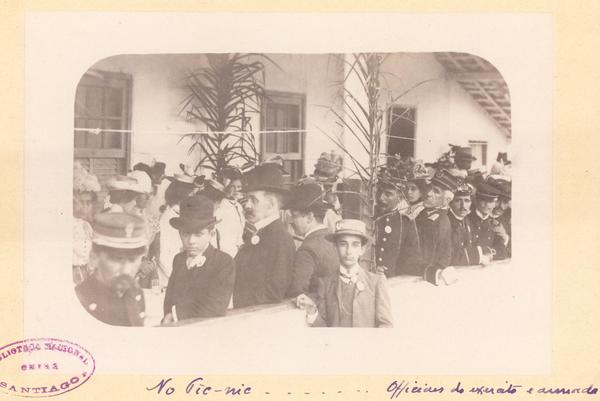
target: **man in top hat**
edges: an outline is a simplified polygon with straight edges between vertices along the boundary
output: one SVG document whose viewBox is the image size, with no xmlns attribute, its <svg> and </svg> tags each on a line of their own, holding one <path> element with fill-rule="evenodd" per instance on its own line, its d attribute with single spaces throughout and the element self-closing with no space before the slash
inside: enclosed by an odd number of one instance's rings
<svg viewBox="0 0 600 401">
<path fill-rule="evenodd" d="M 322 279 L 318 294 L 314 300 L 306 295 L 302 295 L 297 298 L 297 306 L 306 310 L 306 319 L 308 324 L 314 327 L 365 327 L 388 328 L 393 327 L 389 297 L 385 275 L 369 272 L 363 269 L 359 264 L 360 257 L 364 254 L 369 238 L 366 233 L 366 228 L 364 222 L 357 220 L 345 219 L 338 222 L 334 233 L 327 235 L 326 239 L 334 243 L 340 262 L 338 272 Z"/>
<path fill-rule="evenodd" d="M 487 264 L 491 261 L 492 257 L 491 253 L 477 246 L 474 239 L 472 226 L 469 215 L 471 211 L 472 201 L 472 189 L 470 185 L 463 181 L 458 188 L 450 205 L 448 216 L 450 223 L 452 235 L 452 253 L 451 266 L 457 266 Z"/>
<path fill-rule="evenodd" d="M 450 265 L 452 252 L 451 231 L 450 223 L 447 214 L 448 207 L 458 186 L 458 181 L 446 170 L 442 169 L 435 174 L 431 181 L 431 188 L 424 200 L 425 208 L 416 219 L 419 249 L 419 262 L 411 265 L 404 265 L 401 274 L 418 275 L 430 282 L 437 285 L 442 282 L 449 284 L 453 281 L 452 270 L 445 270 Z"/>
<path fill-rule="evenodd" d="M 247 223 L 244 238 L 244 243 L 237 253 L 235 260 L 237 271 L 233 299 L 233 306 L 237 308 L 260 304 L 281 302 L 285 296 L 291 281 L 291 272 L 295 251 L 294 242 L 280 218 L 280 210 L 289 193 L 283 186 L 283 175 L 280 167 L 271 163 L 264 165 L 258 166 L 245 174 L 247 200 L 244 204 L 244 210 Z"/>
<path fill-rule="evenodd" d="M 296 252 L 292 272 L 292 282 L 288 291 L 288 296 L 295 297 L 301 294 L 316 294 L 318 287 L 318 280 L 335 272 L 339 269 L 339 261 L 336 250 L 331 242 L 325 240 L 325 236 L 330 233 L 329 228 L 323 224 L 325 213 L 332 206 L 323 200 L 323 192 L 320 186 L 315 183 L 299 184 L 292 188 L 290 199 L 287 206 L 291 213 L 292 227 L 297 235 L 303 237 L 302 243 Z"/>
<path fill-rule="evenodd" d="M 204 196 L 198 194 L 182 201 L 180 216 L 171 218 L 170 224 L 179 231 L 183 250 L 175 256 L 164 300 L 164 314 L 163 323 L 169 323 L 180 320 L 194 318 L 223 316 L 226 312 L 233 290 L 235 278 L 235 271 L 233 259 L 227 254 L 214 248 L 210 243 L 215 233 L 215 226 L 218 222 L 214 215 L 212 201 Z"/>
<path fill-rule="evenodd" d="M 475 206 L 470 215 L 473 231 L 473 237 L 476 245 L 482 249 L 484 253 L 490 253 L 495 260 L 497 255 L 502 255 L 506 254 L 506 248 L 509 238 L 503 230 L 500 223 L 491 215 L 497 203 L 499 195 L 498 191 L 493 187 L 486 183 L 481 183 L 477 188 L 475 196 Z"/>
<path fill-rule="evenodd" d="M 110 325 L 127 326 L 143 326 L 145 314 L 145 306 L 143 293 L 136 283 L 135 279 L 147 247 L 146 229 L 144 220 L 138 216 L 121 212 L 101 213 L 96 216 L 93 225 L 92 249 L 89 262 L 93 269 L 93 273 L 74 289 L 81 303 L 90 314 L 99 320 Z"/>
<path fill-rule="evenodd" d="M 406 208 L 401 206 L 404 199 L 401 187 L 403 181 L 390 170 L 380 176 L 377 197 L 377 205 L 378 215 L 375 220 L 376 232 L 375 246 L 376 262 L 376 269 L 389 277 L 397 276 L 405 265 L 414 265 L 418 260 L 418 251 L 416 223 L 400 211 Z"/>
</svg>

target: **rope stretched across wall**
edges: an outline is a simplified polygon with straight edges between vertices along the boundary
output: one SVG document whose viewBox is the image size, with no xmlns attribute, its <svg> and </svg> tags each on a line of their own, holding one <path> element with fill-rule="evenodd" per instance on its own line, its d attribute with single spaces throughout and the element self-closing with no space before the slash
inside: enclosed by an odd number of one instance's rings
<svg viewBox="0 0 600 401">
<path fill-rule="evenodd" d="M 307 130 L 268 130 L 246 131 L 189 131 L 185 132 L 179 131 L 163 131 L 141 130 L 108 129 L 94 128 L 74 128 L 74 132 L 79 132 L 90 133 L 94 135 L 98 135 L 103 132 L 110 133 L 121 133 L 132 134 L 136 132 L 140 133 L 155 134 L 164 134 L 184 136 L 187 135 L 197 135 L 220 134 L 257 134 L 280 133 L 311 133 Z M 409 138 L 395 135 L 383 134 L 383 136 L 391 138 L 397 138 L 405 140 L 416 141 L 416 138 Z"/>
</svg>

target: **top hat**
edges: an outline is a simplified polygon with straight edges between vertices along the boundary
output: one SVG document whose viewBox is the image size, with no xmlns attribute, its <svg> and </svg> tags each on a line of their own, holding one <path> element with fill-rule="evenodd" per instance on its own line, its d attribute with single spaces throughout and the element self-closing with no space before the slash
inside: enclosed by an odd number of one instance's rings
<svg viewBox="0 0 600 401">
<path fill-rule="evenodd" d="M 269 163 L 260 165 L 249 171 L 242 176 L 246 184 L 246 192 L 261 191 L 273 192 L 274 193 L 286 196 L 290 194 L 289 190 L 285 189 L 283 185 L 283 173 L 280 167 L 273 163 Z"/>
<path fill-rule="evenodd" d="M 118 175 L 113 176 L 106 182 L 106 186 L 109 191 L 124 190 L 132 191 L 138 193 L 146 193 L 145 191 L 139 183 L 137 177 Z"/>
<path fill-rule="evenodd" d="M 431 180 L 431 185 L 436 186 L 441 188 L 452 192 L 456 192 L 460 184 L 460 180 L 455 177 L 451 174 L 445 168 L 436 172 L 434 176 Z"/>
<path fill-rule="evenodd" d="M 208 198 L 201 195 L 194 195 L 183 200 L 180 204 L 180 215 L 169 220 L 171 226 L 178 230 L 188 232 L 197 232 L 206 228 L 213 227 L 218 221 L 214 215 L 214 203 Z"/>
<path fill-rule="evenodd" d="M 325 238 L 331 242 L 335 242 L 339 236 L 344 235 L 352 235 L 360 237 L 364 243 L 368 242 L 371 238 L 367 235 L 366 231 L 366 227 L 365 223 L 360 220 L 352 219 L 343 219 L 336 222 L 334 232 L 326 235 Z"/>
<path fill-rule="evenodd" d="M 499 192 L 492 186 L 488 184 L 484 183 L 480 183 L 477 187 L 476 196 L 476 198 L 488 201 L 492 201 L 496 200 L 499 196 Z"/>
<path fill-rule="evenodd" d="M 473 161 L 477 160 L 472 154 L 472 148 L 470 147 L 464 147 L 451 145 L 454 152 L 454 159 L 457 160 L 466 160 Z"/>
<path fill-rule="evenodd" d="M 331 207 L 331 205 L 323 200 L 323 192 L 321 186 L 316 183 L 305 183 L 294 186 L 291 190 L 289 200 L 285 207 L 286 209 L 299 210 L 305 210 L 315 206 L 319 206 L 323 208 Z"/>
<path fill-rule="evenodd" d="M 113 213 L 101 213 L 96 216 L 92 225 L 93 231 L 92 242 L 96 244 L 113 248 L 124 249 L 133 249 L 143 247 L 147 245 L 148 240 L 145 220 L 139 216 L 122 212 L 117 212 Z"/>
</svg>

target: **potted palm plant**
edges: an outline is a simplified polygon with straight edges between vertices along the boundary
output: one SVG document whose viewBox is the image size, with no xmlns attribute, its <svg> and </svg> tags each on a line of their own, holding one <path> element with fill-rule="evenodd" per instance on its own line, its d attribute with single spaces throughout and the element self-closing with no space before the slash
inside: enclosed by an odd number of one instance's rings
<svg viewBox="0 0 600 401">
<path fill-rule="evenodd" d="M 234 162 L 238 164 L 255 164 L 261 159 L 252 130 L 252 115 L 260 113 L 261 103 L 267 97 L 264 89 L 265 61 L 277 66 L 269 57 L 259 54 L 249 54 L 233 53 L 231 54 L 206 54 L 207 66 L 192 71 L 187 75 L 185 84 L 188 94 L 183 100 L 181 109 L 188 120 L 200 122 L 205 128 L 206 133 L 199 134 L 195 133 L 184 135 L 181 139 L 191 139 L 192 143 L 188 150 L 189 154 L 199 151 L 200 155 L 195 171 L 202 169 L 212 170 L 215 179 L 222 181 L 222 170 Z"/>
</svg>

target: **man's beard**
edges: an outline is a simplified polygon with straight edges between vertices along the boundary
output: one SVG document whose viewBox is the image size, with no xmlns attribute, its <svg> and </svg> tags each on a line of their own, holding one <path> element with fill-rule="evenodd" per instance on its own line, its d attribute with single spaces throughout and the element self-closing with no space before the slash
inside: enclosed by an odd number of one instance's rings
<svg viewBox="0 0 600 401">
<path fill-rule="evenodd" d="M 131 288 L 135 286 L 135 282 L 133 278 L 126 274 L 122 274 L 116 277 L 111 280 L 109 284 L 110 288 L 117 292 L 120 295 L 124 293 Z"/>
</svg>

